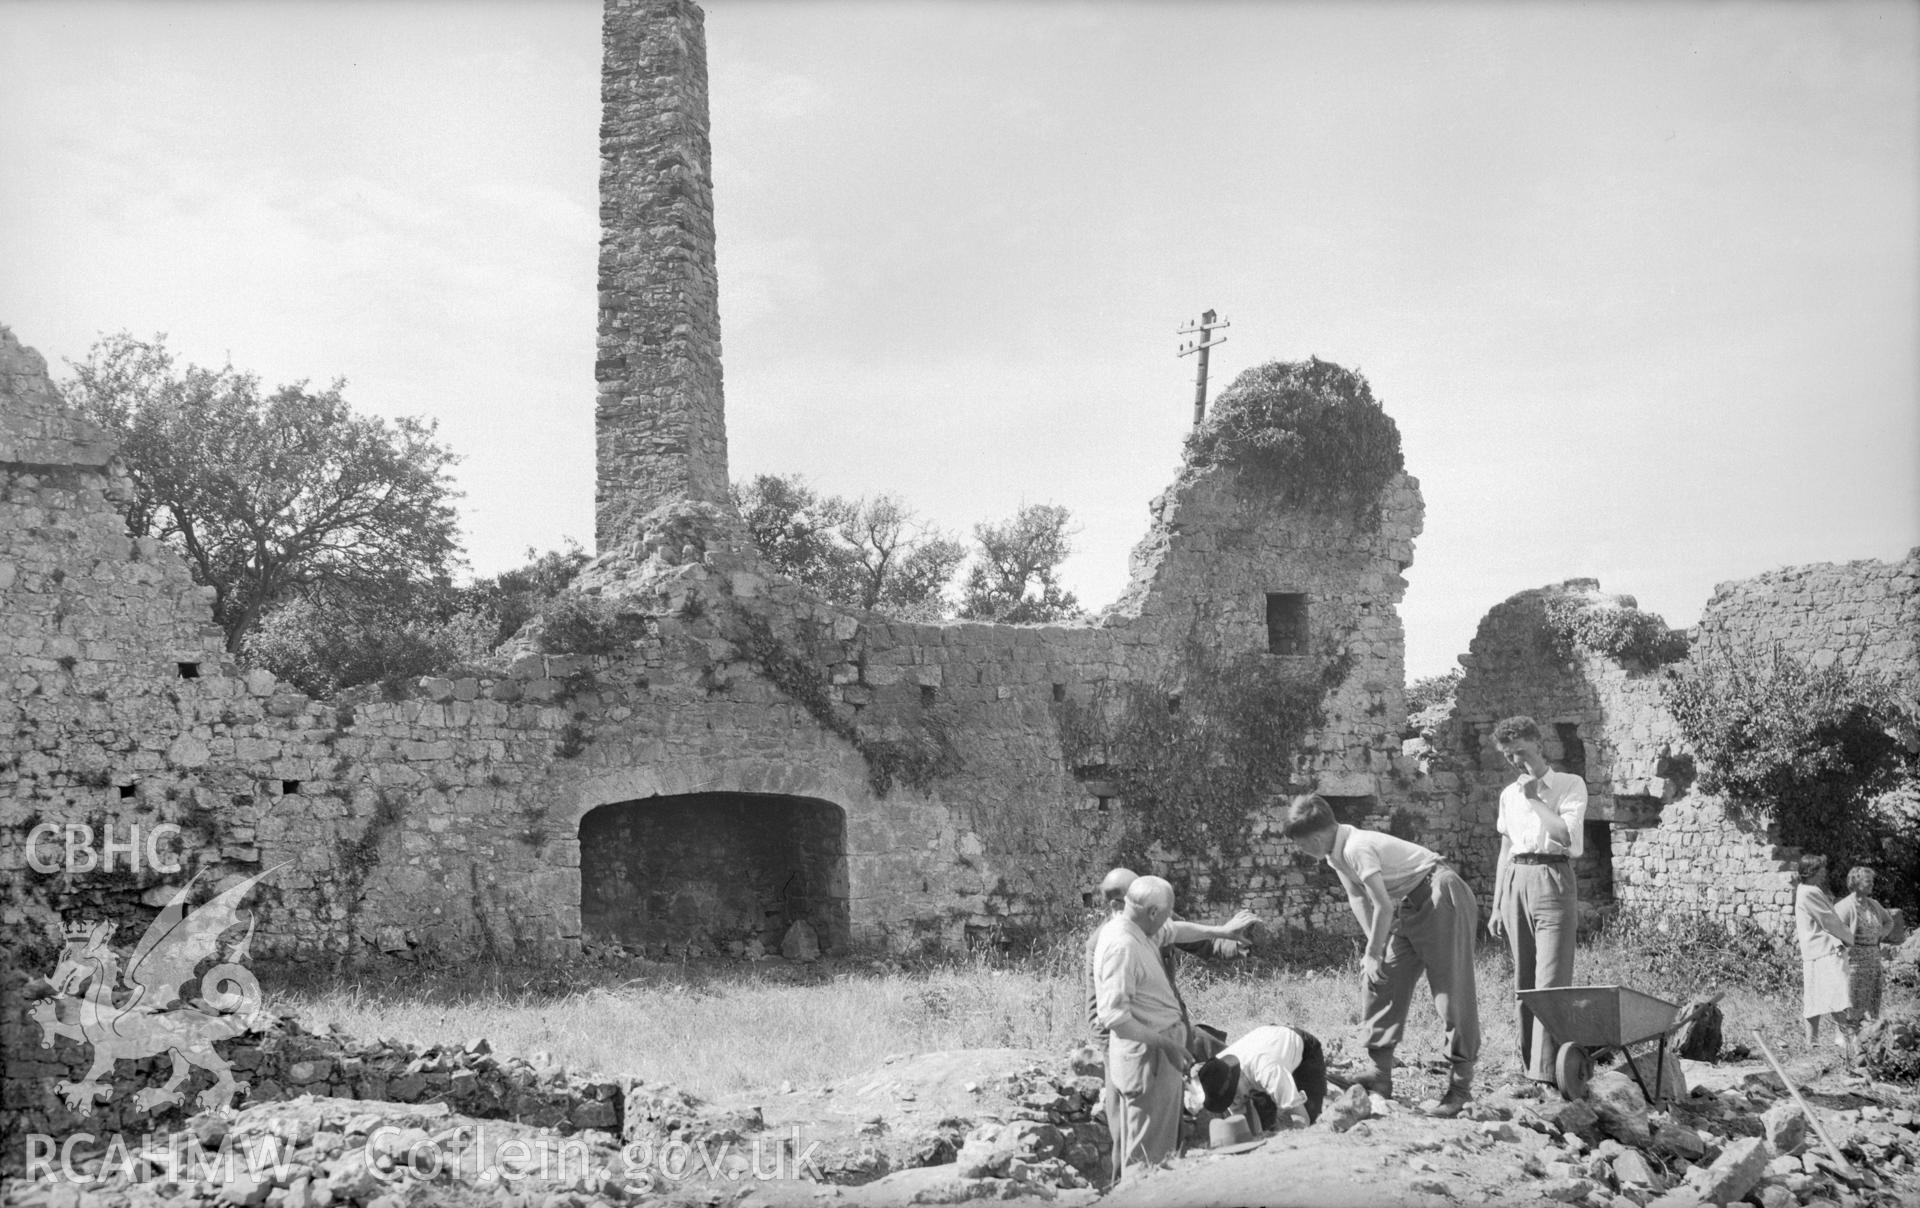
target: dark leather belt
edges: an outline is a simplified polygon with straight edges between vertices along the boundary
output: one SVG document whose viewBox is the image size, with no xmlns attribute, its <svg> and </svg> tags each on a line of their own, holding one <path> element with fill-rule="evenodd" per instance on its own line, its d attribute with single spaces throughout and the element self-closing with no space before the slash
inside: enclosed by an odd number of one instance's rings
<svg viewBox="0 0 1920 1208">
<path fill-rule="evenodd" d="M 1562 865 L 1570 863 L 1569 855 L 1562 853 L 1558 854 L 1538 853 L 1515 853 L 1510 858 L 1512 863 L 1527 865 Z"/>
</svg>

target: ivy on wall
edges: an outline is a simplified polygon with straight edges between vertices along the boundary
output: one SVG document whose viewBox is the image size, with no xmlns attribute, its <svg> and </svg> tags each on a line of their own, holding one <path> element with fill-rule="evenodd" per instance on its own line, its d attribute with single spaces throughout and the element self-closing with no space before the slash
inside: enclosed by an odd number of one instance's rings
<svg viewBox="0 0 1920 1208">
<path fill-rule="evenodd" d="M 867 765 L 869 784 L 876 796 L 885 797 L 898 782 L 923 792 L 938 778 L 958 770 L 960 763 L 947 718 L 923 705 L 912 723 L 899 726 L 896 733 L 877 734 L 847 718 L 832 699 L 827 674 L 820 661 L 782 639 L 762 617 L 741 610 L 737 618 L 745 634 L 744 651 L 751 662 L 778 689 L 815 719 L 823 728 L 853 745 Z"/>
<path fill-rule="evenodd" d="M 1685 632 L 1670 629 L 1660 615 L 1642 610 L 1632 604 L 1607 604 L 1575 597 L 1549 599 L 1544 606 L 1545 622 L 1555 657 L 1563 660 L 1578 652 L 1594 653 L 1613 658 L 1617 662 L 1653 667 L 1674 663 L 1686 657 L 1690 646 Z"/>
<path fill-rule="evenodd" d="M 1158 681 L 1103 685 L 1089 704 L 1067 700 L 1053 705 L 1068 768 L 1113 782 L 1125 804 L 1121 861 L 1143 865 L 1154 843 L 1211 864 L 1208 898 L 1229 901 L 1239 892 L 1232 862 L 1246 852 L 1252 811 L 1296 786 L 1296 757 L 1304 752 L 1307 738 L 1326 722 L 1325 698 L 1349 676 L 1354 660 L 1345 651 L 1317 656 L 1311 671 L 1261 652 L 1224 656 L 1200 636 L 1198 625 L 1174 667 Z"/>
<path fill-rule="evenodd" d="M 1915 728 L 1915 704 L 1878 677 L 1851 672 L 1835 663 L 1819 669 L 1777 650 L 1738 652 L 1715 646 L 1707 648 L 1669 673 L 1661 685 L 1663 700 L 1699 760 L 1701 789 L 1728 794 L 1730 811 L 1762 824 L 1778 824 L 1781 841 L 1828 855 L 1836 878 L 1851 864 L 1877 865 L 1883 877 L 1875 896 L 1901 904 L 1920 902 L 1920 878 L 1912 854 L 1920 848 L 1920 817 L 1875 808 L 1876 798 L 1920 786 L 1920 759 L 1906 741 Z"/>
<path fill-rule="evenodd" d="M 1287 503 L 1346 513 L 1365 528 L 1377 528 L 1381 517 L 1380 496 L 1385 487 L 1405 466 L 1395 421 L 1385 413 L 1360 373 L 1311 357 L 1305 362 L 1271 362 L 1245 370 L 1216 398 L 1203 425 L 1186 438 L 1186 461 L 1195 468 L 1217 465 L 1232 468 L 1251 483 Z"/>
</svg>

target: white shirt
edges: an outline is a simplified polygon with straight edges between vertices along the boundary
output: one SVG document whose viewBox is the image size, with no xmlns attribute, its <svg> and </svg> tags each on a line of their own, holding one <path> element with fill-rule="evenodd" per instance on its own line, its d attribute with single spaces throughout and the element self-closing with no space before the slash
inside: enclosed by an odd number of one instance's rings
<svg viewBox="0 0 1920 1208">
<path fill-rule="evenodd" d="M 1241 1068 L 1241 1079 L 1230 1111 L 1242 1109 L 1251 1089 L 1257 1087 L 1270 1095 L 1283 1113 L 1305 1102 L 1305 1094 L 1297 1089 L 1292 1076 L 1303 1056 L 1303 1044 L 1299 1033 L 1285 1026 L 1269 1025 L 1255 1028 L 1221 1051 L 1220 1056 L 1237 1058 Z M 1189 1107 L 1197 1112 L 1204 1104 L 1204 1093 L 1199 1089 L 1197 1077 L 1189 1080 L 1187 1095 Z"/>
<path fill-rule="evenodd" d="M 1339 876 L 1349 897 L 1365 895 L 1364 882 L 1370 873 L 1380 873 L 1388 897 L 1402 899 L 1441 862 L 1432 850 L 1390 834 L 1339 824 L 1333 845 L 1325 860 Z"/>
<path fill-rule="evenodd" d="M 1563 854 L 1577 860 L 1584 852 L 1583 831 L 1588 802 L 1585 781 L 1577 775 L 1550 770 L 1542 779 L 1541 798 L 1568 826 L 1570 843 L 1562 845 L 1548 837 L 1545 826 L 1525 796 L 1523 785 L 1533 777 L 1527 773 L 1504 788 L 1499 803 L 1497 830 L 1510 840 L 1512 854 Z"/>
</svg>

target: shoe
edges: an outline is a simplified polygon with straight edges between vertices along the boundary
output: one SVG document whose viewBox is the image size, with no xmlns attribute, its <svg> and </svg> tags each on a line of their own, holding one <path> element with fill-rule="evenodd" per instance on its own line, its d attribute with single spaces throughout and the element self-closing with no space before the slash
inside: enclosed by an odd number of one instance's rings
<svg viewBox="0 0 1920 1208">
<path fill-rule="evenodd" d="M 1457 1081 L 1450 1084 L 1444 1095 L 1432 1107 L 1424 1109 L 1424 1114 L 1431 1117 L 1452 1119 L 1460 1115 L 1472 1098 L 1470 1087 Z"/>
</svg>

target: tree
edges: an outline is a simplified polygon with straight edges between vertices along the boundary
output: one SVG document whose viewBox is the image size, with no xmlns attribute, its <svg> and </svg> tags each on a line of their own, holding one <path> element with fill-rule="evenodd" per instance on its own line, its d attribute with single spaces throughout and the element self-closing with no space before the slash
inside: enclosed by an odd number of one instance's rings
<svg viewBox="0 0 1920 1208">
<path fill-rule="evenodd" d="M 317 393 L 300 381 L 263 394 L 258 376 L 227 368 L 177 367 L 160 336 L 144 343 L 123 332 L 98 341 L 64 387 L 69 401 L 120 438 L 120 456 L 136 487 L 127 522 L 133 535 L 162 537 L 184 552 L 196 581 L 214 589 L 214 619 L 225 629 L 227 650 L 238 653 L 266 611 L 305 592 L 324 588 L 332 600 L 356 594 L 375 599 L 447 582 L 462 560 L 449 469 L 458 459 L 435 440 L 435 423 L 406 417 L 390 422 L 355 414 L 343 398 L 344 379 Z"/>
<path fill-rule="evenodd" d="M 441 585 L 427 588 L 407 588 L 395 594 L 313 588 L 271 607 L 245 636 L 242 653 L 247 662 L 270 671 L 307 694 L 318 699 L 365 683 L 392 683 L 439 672 L 484 658 L 492 649 L 497 622 L 490 612 L 463 606 L 471 601 L 465 590 Z"/>
<path fill-rule="evenodd" d="M 1383 411 L 1362 374 L 1316 358 L 1303 362 L 1272 362 L 1246 369 L 1216 398 L 1203 424 L 1186 438 L 1186 458 L 1193 467 L 1224 466 L 1288 504 L 1348 513 L 1369 530 L 1379 525 L 1381 492 L 1404 467 L 1400 436 L 1393 420 Z"/>
<path fill-rule="evenodd" d="M 845 502 L 831 496 L 824 500 L 798 475 L 757 475 L 745 485 L 733 484 L 733 497 L 751 538 L 774 570 L 832 596 L 844 574 L 846 557 L 833 538 Z"/>
<path fill-rule="evenodd" d="M 1410 716 L 1440 704 L 1450 704 L 1460 683 L 1464 677 L 1464 671 L 1458 667 L 1440 674 L 1422 677 L 1413 681 L 1406 689 L 1406 709 Z"/>
<path fill-rule="evenodd" d="M 774 569 L 809 586 L 836 603 L 916 619 L 936 619 L 945 613 L 944 591 L 965 555 L 965 547 L 924 522 L 897 496 L 885 493 L 855 500 L 818 494 L 799 475 L 759 475 L 743 486 L 734 486 L 735 501 L 751 536 Z"/>
<path fill-rule="evenodd" d="M 1072 517 L 1068 509 L 1059 505 L 1033 504 L 1022 506 L 1013 518 L 998 524 L 982 523 L 973 528 L 978 548 L 964 586 L 958 615 L 964 618 L 1011 623 L 1047 622 L 1074 618 L 1083 614 L 1073 594 L 1062 589 L 1057 580 L 1058 568 L 1071 551 L 1068 529 Z"/>
<path fill-rule="evenodd" d="M 590 600 L 564 591 L 591 558 L 570 540 L 564 549 L 541 554 L 529 547 L 526 565 L 460 587 L 447 584 L 404 585 L 397 591 L 366 592 L 341 583 L 311 587 L 269 609 L 244 640 L 243 653 L 248 662 L 267 669 L 312 696 L 321 697 L 365 683 L 397 681 L 482 662 L 535 615 L 545 615 L 550 626 L 568 603 Z"/>
<path fill-rule="evenodd" d="M 855 606 L 930 621 L 944 615 L 943 591 L 965 557 L 965 547 L 919 521 L 910 508 L 894 495 L 882 494 L 869 499 L 864 498 L 845 508 L 834 530 L 851 558 L 846 577 Z"/>
<path fill-rule="evenodd" d="M 542 555 L 530 546 L 526 551 L 527 564 L 492 577 L 477 579 L 466 590 L 464 609 L 489 616 L 493 628 L 489 649 L 498 646 L 516 633 L 532 618 L 545 612 L 592 559 L 573 539 L 567 537 L 564 550 L 551 550 Z"/>
<path fill-rule="evenodd" d="M 1919 836 L 1909 815 L 1875 806 L 1880 795 L 1915 785 L 1920 769 L 1906 740 L 1916 729 L 1911 697 L 1876 675 L 1851 671 L 1836 663 L 1817 668 L 1778 649 L 1758 650 L 1709 645 L 1669 670 L 1661 684 L 1662 698 L 1698 761 L 1698 784 L 1704 791 L 1726 793 L 1733 812 L 1778 825 L 1781 842 L 1824 853 L 1842 867 L 1850 863 L 1878 864 L 1890 876 L 1882 895 L 1911 899 L 1920 889 L 1910 861 L 1887 860 L 1888 842 L 1909 853 Z"/>
</svg>

